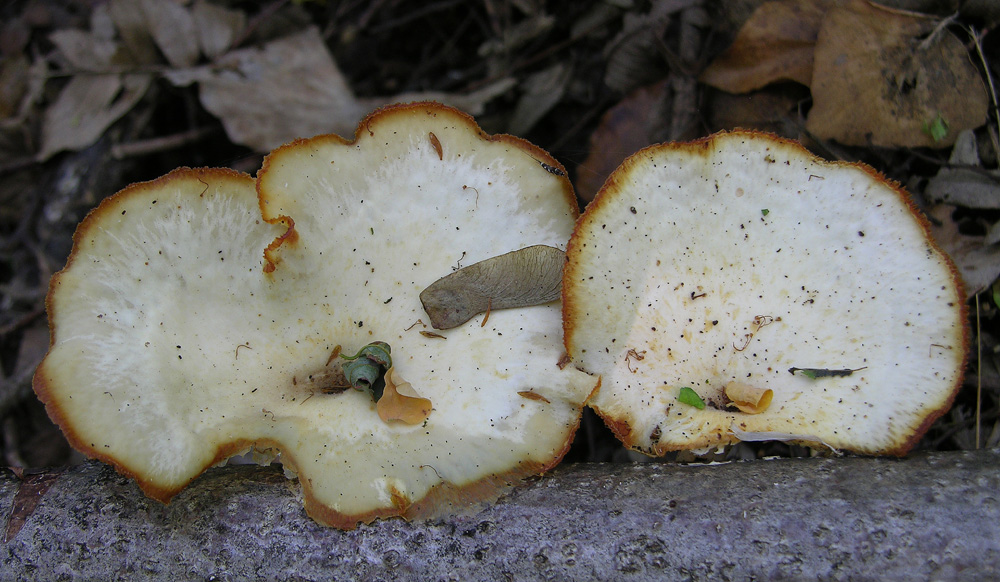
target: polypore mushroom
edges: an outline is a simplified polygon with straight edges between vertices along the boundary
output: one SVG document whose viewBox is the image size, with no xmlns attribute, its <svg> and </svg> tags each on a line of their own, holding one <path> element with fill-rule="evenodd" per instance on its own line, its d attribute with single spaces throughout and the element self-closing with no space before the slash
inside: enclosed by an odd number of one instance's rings
<svg viewBox="0 0 1000 582">
<path fill-rule="evenodd" d="M 572 368 L 561 369 L 561 318 L 558 303 L 493 313 L 485 327 L 473 322 L 441 334 L 427 332 L 418 292 L 453 269 L 460 259 L 475 261 L 534 244 L 565 246 L 577 214 L 569 181 L 539 165 L 557 163 L 539 149 L 511 136 L 486 136 L 467 115 L 433 103 L 384 108 L 363 121 L 353 143 L 332 135 L 297 141 L 270 153 L 257 180 L 226 170 L 178 170 L 152 182 L 134 185 L 103 202 L 79 227 L 68 266 L 53 278 L 48 301 L 53 346 L 35 375 L 34 388 L 75 447 L 135 478 L 147 495 L 166 502 L 206 468 L 247 449 L 280 451 L 284 465 L 298 473 L 308 513 L 320 522 L 346 528 L 383 516 L 426 517 L 459 511 L 473 502 L 494 498 L 505 486 L 554 466 L 566 451 L 596 379 Z M 349 388 L 342 364 L 365 355 L 365 346 L 386 348 L 369 359 L 377 367 L 391 364 L 381 412 L 363 380 Z M 524 398 L 526 390 L 545 399 Z"/>
<path fill-rule="evenodd" d="M 622 164 L 579 220 L 567 251 L 563 296 L 565 340 L 569 356 L 578 367 L 602 377 L 601 387 L 590 403 L 627 446 L 654 455 L 681 449 L 700 449 L 764 436 L 873 454 L 904 454 L 950 405 L 961 381 L 968 343 L 963 297 L 954 267 L 929 236 L 927 224 L 901 189 L 864 165 L 822 162 L 796 143 L 757 133 L 737 131 L 690 143 L 657 145 L 638 152 Z"/>
</svg>

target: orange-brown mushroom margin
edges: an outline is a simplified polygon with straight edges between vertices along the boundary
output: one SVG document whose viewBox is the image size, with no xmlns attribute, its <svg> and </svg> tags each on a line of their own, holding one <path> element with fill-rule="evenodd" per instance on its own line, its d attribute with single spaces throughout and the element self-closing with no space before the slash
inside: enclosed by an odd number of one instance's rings
<svg viewBox="0 0 1000 582">
<path fill-rule="evenodd" d="M 586 318 L 588 310 L 596 310 L 591 300 L 601 292 L 584 286 L 585 279 L 597 275 L 592 268 L 594 247 L 603 243 L 581 233 L 599 231 L 620 216 L 642 214 L 634 207 L 612 208 L 641 188 L 637 174 L 655 166 L 667 166 L 676 157 L 704 170 L 706 184 L 714 171 L 727 177 L 738 168 L 711 166 L 711 159 L 736 141 L 764 143 L 770 153 L 760 153 L 769 166 L 793 162 L 830 171 L 842 169 L 867 176 L 887 191 L 886 201 L 904 207 L 921 234 L 929 253 L 938 255 L 953 289 L 944 292 L 956 298 L 948 303 L 955 316 L 958 339 L 953 345 L 941 347 L 953 353 L 955 375 L 936 397 L 937 405 L 925 411 L 920 421 L 907 436 L 885 447 L 867 447 L 862 443 L 845 443 L 838 447 L 866 454 L 904 455 L 914 447 L 932 424 L 950 408 L 962 383 L 962 376 L 968 361 L 969 338 L 968 311 L 961 278 L 953 262 L 934 240 L 927 220 L 900 185 L 863 163 L 827 162 L 806 151 L 799 143 L 762 132 L 735 130 L 684 143 L 668 143 L 651 146 L 629 157 L 610 177 L 579 219 L 567 249 L 567 266 L 564 272 L 563 299 L 564 342 L 568 353 L 576 365 L 589 372 L 607 375 L 607 366 L 588 365 L 575 338 L 594 331 L 594 324 Z M 626 447 L 657 457 L 673 450 L 702 450 L 739 441 L 733 430 L 719 423 L 691 438 L 672 439 L 660 433 L 660 426 L 636 428 L 634 418 L 623 409 L 639 410 L 639 403 L 628 404 L 601 396 L 609 387 L 606 375 L 596 396 L 588 402 Z M 744 420 L 752 417 L 732 411 L 733 427 L 762 435 L 768 430 L 788 441 L 823 448 L 822 439 L 813 439 L 806 431 L 782 431 L 779 427 L 748 430 Z M 617 249 L 614 261 L 604 265 L 609 273 L 630 261 L 642 263 L 658 252 L 660 257 L 670 255 L 670 249 Z M 655 217 L 659 227 L 679 240 L 698 242 L 695 234 L 671 228 L 672 215 L 661 214 Z M 635 352 L 646 359 L 624 363 L 634 367 L 654 365 L 664 354 Z M 687 382 L 665 370 L 657 383 L 676 385 Z M 753 219 L 767 221 L 767 204 L 760 204 Z M 703 192 L 706 207 L 717 201 L 707 192 Z M 679 188 L 688 187 L 696 197 L 698 185 L 671 185 Z M 787 159 L 773 153 L 788 150 Z M 791 433 L 800 434 L 804 439 L 796 441 Z M 820 171 L 810 179 L 821 180 Z M 920 249 L 912 248 L 906 252 L 920 253 Z M 634 286 L 643 283 L 632 279 Z"/>
<path fill-rule="evenodd" d="M 488 348 L 461 354 L 470 361 L 454 367 L 471 369 L 476 362 L 485 369 L 481 379 L 506 395 L 509 412 L 495 420 L 535 430 L 545 427 L 544 451 L 487 472 L 480 478 L 453 483 L 447 463 L 413 466 L 435 482 L 424 486 L 424 493 L 413 496 L 391 479 L 382 484 L 390 502 L 371 510 L 342 511 L 328 501 L 320 501 L 319 489 L 330 486 L 314 481 L 308 472 L 317 458 L 301 455 L 289 442 L 289 430 L 220 439 L 196 461 L 197 470 L 167 484 L 135 468 L 135 463 L 122 461 L 91 436 L 84 435 L 74 424 L 53 380 L 54 364 L 48 356 L 37 371 L 33 386 L 52 417 L 76 449 L 115 466 L 119 472 L 135 479 L 148 496 L 166 502 L 208 467 L 249 449 L 281 451 L 283 463 L 299 475 L 309 514 L 323 523 L 347 529 L 380 517 L 401 516 L 407 519 L 430 517 L 461 511 L 474 503 L 491 500 L 524 477 L 545 472 L 557 464 L 566 453 L 578 424 L 583 403 L 592 391 L 596 380 L 576 371 L 564 372 L 557 366 L 562 350 L 559 334 L 561 323 L 557 304 L 493 314 L 485 327 L 472 323 L 447 332 L 448 341 L 418 334 L 419 328 L 408 333 L 421 313 L 416 291 L 450 271 L 453 264 L 468 252 L 469 259 L 480 260 L 515 248 L 491 248 L 499 245 L 522 246 L 538 243 L 563 246 L 578 214 L 571 188 L 560 165 L 545 152 L 514 137 L 485 135 L 470 117 L 443 106 L 424 103 L 381 109 L 362 122 L 353 142 L 332 135 L 297 141 L 269 155 L 255 185 L 251 177 L 228 170 L 180 169 L 152 182 L 133 185 L 103 202 L 83 222 L 74 236 L 74 249 L 65 269 L 53 277 L 47 301 L 53 348 L 65 338 L 56 324 L 63 311 L 60 292 L 68 272 L 79 262 L 90 237 L 134 209 L 129 204 L 156 205 L 157 189 L 176 186 L 185 188 L 190 200 L 201 199 L 209 189 L 254 190 L 261 232 L 257 258 L 248 270 L 258 270 L 266 284 L 250 292 L 248 317 L 284 321 L 295 318 L 265 315 L 270 303 L 254 303 L 272 296 L 295 305 L 320 306 L 319 324 L 309 318 L 305 336 L 314 347 L 301 347 L 297 334 L 284 339 L 266 334 L 246 342 L 232 337 L 225 366 L 262 357 L 276 345 L 293 345 L 304 361 L 282 361 L 259 369 L 284 368 L 268 378 L 278 378 L 278 384 L 257 387 L 295 403 L 282 410 L 261 407 L 261 391 L 248 389 L 232 398 L 246 400 L 257 425 L 284 426 L 286 417 L 315 406 L 330 395 L 320 393 L 323 386 L 309 383 L 314 371 L 322 379 L 332 346 L 343 343 L 352 352 L 369 340 L 367 333 L 391 335 L 397 367 L 406 381 L 435 404 L 428 430 L 447 431 L 441 409 L 448 409 L 461 385 L 440 380 L 425 380 L 427 358 L 446 353 L 453 346 L 484 345 L 485 333 L 511 341 L 521 330 L 532 329 L 520 347 L 501 343 L 496 354 Z M 328 267 L 338 253 L 349 258 L 348 243 L 325 241 L 331 223 L 343 229 L 344 223 L 303 212 L 286 211 L 300 203 L 298 196 L 310 197 L 311 205 L 332 195 L 334 202 L 318 205 L 318 215 L 338 203 L 346 208 L 375 201 L 381 191 L 352 200 L 351 188 L 357 189 L 371 172 L 354 170 L 350 187 L 339 188 L 333 177 L 358 156 L 369 155 L 380 159 L 378 172 L 392 166 L 391 156 L 433 161 L 429 179 L 385 194 L 398 204 L 390 221 L 366 223 L 361 235 L 392 232 L 387 225 L 406 224 L 398 216 L 425 228 L 412 236 L 485 224 L 493 226 L 516 219 L 522 229 L 516 237 L 508 232 L 470 228 L 471 235 L 453 249 L 441 244 L 442 237 L 432 237 L 444 254 L 420 253 L 421 269 L 382 268 L 392 257 L 370 261 L 372 273 L 401 273 L 397 278 L 361 287 L 372 297 L 361 298 L 358 289 L 344 296 L 364 313 L 379 313 L 363 322 L 344 316 L 345 321 L 326 321 L 336 312 L 324 295 L 325 287 L 337 281 L 340 273 Z M 408 206 L 407 193 L 418 190 L 425 192 L 440 184 L 443 176 L 454 180 L 443 185 L 449 192 L 430 194 L 444 201 L 457 195 L 452 206 L 473 216 L 472 220 L 421 214 L 434 204 Z M 304 176 L 294 166 L 321 152 L 325 159 L 314 174 L 336 167 L 322 182 L 297 184 L 302 189 L 285 190 L 275 184 Z M 523 362 L 539 377 L 548 376 L 539 384 L 514 384 L 505 381 L 505 358 Z M 355 391 L 348 391 L 341 397 L 351 410 L 374 412 L 374 404 Z M 130 404 L 110 382 L 106 393 L 91 392 L 87 398 L 106 398 L 122 409 Z M 273 294 L 292 281 L 302 281 L 305 296 L 297 299 Z M 414 128 L 424 133 L 412 138 L 392 138 L 399 131 Z M 526 399 L 518 394 L 531 390 L 545 395 L 539 400 Z M 191 318 L 194 329 L 211 328 L 211 323 Z M 463 176 L 438 163 L 455 164 L 470 175 Z M 400 427 L 379 422 L 376 430 L 392 432 Z M 554 413 L 551 422 L 543 422 L 545 406 Z M 392 327 L 380 327 L 380 318 L 393 319 Z M 121 248 L 130 248 L 125 236 L 118 235 Z M 375 298 L 373 289 L 393 289 Z M 270 186 L 260 184 L 271 176 L 278 176 Z M 499 213 L 475 219 L 479 211 Z M 409 178 L 408 172 L 397 172 L 396 179 Z M 291 165 L 290 174 L 281 177 L 285 165 Z M 235 292 L 243 292 L 246 285 L 235 284 Z M 484 172 L 481 182 L 472 181 L 480 171 Z M 517 215 L 515 207 L 523 205 L 527 210 Z M 490 371 L 494 366 L 501 375 L 494 377 Z M 185 305 L 195 302 L 172 297 Z M 507 448 L 502 437 L 495 444 Z M 510 455 L 519 446 L 512 441 Z M 508 458 L 502 450 L 495 458 Z M 322 255 L 317 261 L 310 253 Z"/>
</svg>

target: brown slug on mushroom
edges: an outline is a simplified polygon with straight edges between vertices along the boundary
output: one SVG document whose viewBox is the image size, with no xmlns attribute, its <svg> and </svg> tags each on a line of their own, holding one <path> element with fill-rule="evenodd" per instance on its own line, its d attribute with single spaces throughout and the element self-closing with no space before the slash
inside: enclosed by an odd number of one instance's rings
<svg viewBox="0 0 1000 582">
<path fill-rule="evenodd" d="M 936 418 L 948 409 L 961 382 L 968 344 L 964 298 L 955 268 L 929 235 L 928 224 L 904 191 L 864 165 L 821 161 L 796 143 L 760 133 L 735 130 L 693 142 L 654 145 L 629 157 L 613 174 L 579 220 L 568 247 L 563 286 L 564 342 L 574 365 L 603 378 L 590 403 L 627 446 L 655 456 L 677 449 L 698 449 L 763 437 L 810 443 L 871 454 L 906 454 Z M 702 408 L 686 390 L 705 402 Z"/>
<path fill-rule="evenodd" d="M 102 202 L 79 226 L 67 266 L 53 277 L 47 301 L 52 346 L 35 374 L 33 388 L 74 447 L 132 477 L 148 496 L 166 502 L 206 469 L 246 450 L 278 450 L 285 468 L 297 472 L 308 514 L 322 523 L 348 529 L 380 517 L 424 518 L 463 511 L 492 499 L 523 478 L 547 471 L 566 453 L 596 378 L 570 367 L 559 369 L 561 318 L 558 303 L 496 312 L 487 326 L 467 325 L 449 330 L 447 341 L 421 335 L 412 323 L 424 316 L 418 293 L 450 269 L 462 252 L 473 262 L 536 244 L 564 248 L 578 213 L 569 180 L 544 170 L 535 160 L 557 164 L 547 153 L 515 137 L 486 135 L 469 116 L 435 103 L 386 107 L 363 120 L 353 141 L 330 135 L 295 141 L 269 153 L 256 179 L 228 170 L 182 168 L 151 182 L 135 184 Z M 369 392 L 349 389 L 335 345 L 360 350 L 376 341 L 391 345 L 391 367 L 385 366 L 391 398 L 380 409 Z M 520 392 L 535 390 L 545 400 L 526 400 Z"/>
</svg>

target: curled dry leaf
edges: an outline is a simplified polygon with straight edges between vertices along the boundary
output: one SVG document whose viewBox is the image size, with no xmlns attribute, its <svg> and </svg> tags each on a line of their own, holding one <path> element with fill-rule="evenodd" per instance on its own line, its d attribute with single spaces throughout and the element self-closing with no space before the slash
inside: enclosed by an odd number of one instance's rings
<svg viewBox="0 0 1000 582">
<path fill-rule="evenodd" d="M 702 82 L 730 93 L 746 93 L 780 80 L 790 80 L 809 86 L 813 73 L 813 56 L 817 36 L 823 17 L 828 9 L 841 2 L 834 0 L 779 0 L 762 3 L 741 28 L 731 46 L 708 66 L 699 78 Z"/>
<path fill-rule="evenodd" d="M 731 382 L 725 385 L 724 394 L 731 400 L 731 404 L 735 406 L 742 412 L 749 414 L 758 414 L 766 410 L 769 406 L 773 397 L 773 390 L 752 385 L 742 382 Z"/>
<path fill-rule="evenodd" d="M 558 300 L 561 292 L 562 268 L 565 261 L 565 253 L 560 249 L 544 245 L 534 245 L 482 261 L 462 268 L 436 281 L 420 293 L 420 300 L 430 318 L 432 326 L 438 329 L 448 329 L 461 325 L 477 314 L 489 311 L 545 304 Z"/>
<path fill-rule="evenodd" d="M 376 407 L 379 416 L 384 422 L 399 421 L 411 425 L 420 423 L 427 419 L 432 409 L 432 404 L 429 399 L 420 397 L 409 382 L 405 382 L 395 371 L 393 367 L 385 373 L 385 386 L 381 397 L 378 401 Z"/>
</svg>

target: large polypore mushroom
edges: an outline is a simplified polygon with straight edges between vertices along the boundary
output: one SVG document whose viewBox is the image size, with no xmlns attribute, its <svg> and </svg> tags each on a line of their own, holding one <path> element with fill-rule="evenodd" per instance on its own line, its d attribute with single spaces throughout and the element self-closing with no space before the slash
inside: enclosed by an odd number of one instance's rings
<svg viewBox="0 0 1000 582">
<path fill-rule="evenodd" d="M 561 370 L 561 321 L 558 303 L 493 313 L 484 326 L 478 320 L 442 333 L 431 332 L 418 297 L 421 290 L 459 265 L 536 244 L 565 246 L 578 211 L 566 177 L 541 166 L 557 164 L 544 152 L 516 138 L 484 135 L 468 116 L 436 104 L 416 104 L 385 109 L 364 120 L 353 143 L 332 135 L 297 141 L 270 153 L 257 180 L 226 170 L 179 170 L 152 182 L 134 185 L 105 201 L 81 223 L 67 267 L 53 278 L 48 304 L 53 346 L 35 375 L 34 388 L 74 446 L 134 477 L 147 494 L 165 502 L 206 468 L 246 449 L 280 451 L 284 465 L 299 473 L 308 512 L 321 522 L 346 528 L 382 516 L 422 517 L 457 511 L 470 502 L 492 498 L 504 486 L 552 467 L 565 453 L 595 379 L 570 367 Z M 365 347 L 392 356 L 385 392 L 398 400 L 379 411 L 371 391 L 347 388 L 341 362 L 362 357 Z"/>
<path fill-rule="evenodd" d="M 935 419 L 949 407 L 961 380 L 967 345 L 963 298 L 953 265 L 928 236 L 927 224 L 902 191 L 865 166 L 820 161 L 795 143 L 756 133 L 734 131 L 691 143 L 655 145 L 630 157 L 610 178 L 579 221 L 569 245 L 563 292 L 566 349 L 581 369 L 603 376 L 601 387 L 590 403 L 626 445 L 650 454 L 720 445 L 743 440 L 779 439 L 871 453 L 904 454 Z"/>
</svg>

